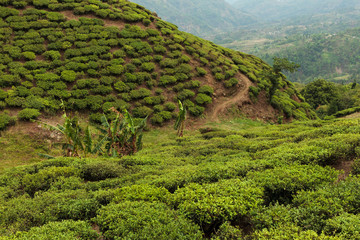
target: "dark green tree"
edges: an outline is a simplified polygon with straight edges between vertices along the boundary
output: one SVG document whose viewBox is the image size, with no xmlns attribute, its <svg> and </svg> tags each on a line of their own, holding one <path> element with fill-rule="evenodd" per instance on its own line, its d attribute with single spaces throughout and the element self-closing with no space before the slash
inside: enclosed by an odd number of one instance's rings
<svg viewBox="0 0 360 240">
<path fill-rule="evenodd" d="M 301 93 L 305 98 L 308 103 L 315 109 L 316 109 L 321 105 L 326 105 L 338 98 L 338 92 L 336 87 L 334 83 L 326 81 L 327 80 L 322 79 L 318 79 L 314 81 L 306 85 L 306 86 L 301 92 Z"/>
<path fill-rule="evenodd" d="M 270 96 L 272 96 L 279 87 L 279 81 L 283 76 L 284 75 L 280 72 L 285 71 L 293 73 L 300 67 L 300 65 L 293 62 L 291 62 L 286 58 L 282 58 L 274 57 L 273 60 L 273 66 L 263 72 L 263 77 L 269 79 L 272 85 L 270 89 Z"/>
</svg>

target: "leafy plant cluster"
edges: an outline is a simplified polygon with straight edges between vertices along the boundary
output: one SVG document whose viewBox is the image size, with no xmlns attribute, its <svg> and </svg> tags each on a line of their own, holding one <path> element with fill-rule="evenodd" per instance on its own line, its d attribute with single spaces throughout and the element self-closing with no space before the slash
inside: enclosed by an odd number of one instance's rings
<svg viewBox="0 0 360 240">
<path fill-rule="evenodd" d="M 139 5 L 124 0 L 112 1 L 76 1 L 57 2 L 38 0 L 32 2 L 6 1 L 0 2 L 0 109 L 28 109 L 23 119 L 36 118 L 37 111 L 50 114 L 59 112 L 60 101 L 64 101 L 66 108 L 70 111 L 90 112 L 90 120 L 100 123 L 101 114 L 105 113 L 109 118 L 111 106 L 119 110 L 127 109 L 136 117 L 149 116 L 151 124 L 160 125 L 176 117 L 176 112 L 166 107 L 180 99 L 191 115 L 197 117 L 203 114 L 212 101 L 217 91 L 233 92 L 239 85 L 239 74 L 243 73 L 255 83 L 260 90 L 268 91 L 272 85 L 260 77 L 264 69 L 268 68 L 266 64 L 258 58 L 217 46 L 212 43 L 179 31 L 176 26 L 161 20 Z M 291 87 L 286 81 L 282 81 L 278 88 Z M 303 108 L 294 107 L 307 115 Z M 276 104 L 278 108 L 283 108 L 283 104 Z M 68 14 L 72 15 L 73 19 L 69 20 Z M 205 79 L 210 79 L 209 83 L 205 84 Z"/>
<path fill-rule="evenodd" d="M 323 118 L 336 117 L 343 117 L 350 114 L 354 113 L 359 112 L 359 103 L 358 99 L 360 91 L 359 85 L 355 82 L 350 84 L 342 85 L 327 81 L 323 79 L 318 79 L 306 85 L 301 92 L 306 99 L 306 100 L 317 113 L 319 117 Z"/>
<path fill-rule="evenodd" d="M 28 239 L 35 235 L 44 239 L 56 236 L 73 236 L 90 239 L 104 238 L 109 239 L 123 238 L 136 239 L 294 239 L 359 239 L 358 229 L 360 200 L 358 161 L 360 154 L 360 129 L 358 120 L 343 120 L 298 122 L 286 125 L 266 125 L 262 123 L 235 120 L 230 124 L 215 128 L 204 128 L 198 133 L 181 138 L 170 136 L 159 136 L 159 131 L 149 132 L 143 151 L 131 156 L 119 158 L 59 158 L 46 160 L 36 164 L 9 169 L 0 175 L 0 233 L 3 239 Z M 337 181 L 341 172 L 329 166 L 338 162 L 355 160 L 352 176 L 342 181 Z M 98 226 L 100 231 L 95 233 L 90 226 Z"/>
</svg>

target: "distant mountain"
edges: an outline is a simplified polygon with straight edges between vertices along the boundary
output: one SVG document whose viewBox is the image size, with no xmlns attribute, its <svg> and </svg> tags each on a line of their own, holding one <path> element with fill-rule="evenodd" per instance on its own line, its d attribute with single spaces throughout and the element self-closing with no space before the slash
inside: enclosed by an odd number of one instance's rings
<svg viewBox="0 0 360 240">
<path fill-rule="evenodd" d="M 356 0 L 287 0 L 227 0 L 230 2 L 238 9 L 249 13 L 266 22 L 273 21 L 280 21 L 286 19 L 291 19 L 303 16 L 322 14 L 337 12 L 352 11 L 355 9 L 360 9 L 360 1 Z"/>
<path fill-rule="evenodd" d="M 131 0 L 131 1 L 141 5 L 157 13 L 160 17 L 177 25 L 178 25 L 179 29 L 200 36 L 204 37 L 214 33 L 223 32 L 239 26 L 249 25 L 255 23 L 255 18 L 248 14 L 236 9 L 224 0 L 195 0 L 197 1 L 187 0 Z"/>
</svg>

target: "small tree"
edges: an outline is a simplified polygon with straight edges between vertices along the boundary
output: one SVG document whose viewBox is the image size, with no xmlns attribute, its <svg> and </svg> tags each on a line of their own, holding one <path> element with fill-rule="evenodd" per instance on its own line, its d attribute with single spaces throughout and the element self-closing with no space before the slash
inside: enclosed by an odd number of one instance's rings
<svg viewBox="0 0 360 240">
<path fill-rule="evenodd" d="M 287 71 L 292 73 L 296 71 L 300 66 L 300 65 L 289 61 L 287 58 L 280 58 L 274 57 L 273 60 L 273 67 L 264 71 L 263 76 L 264 78 L 268 78 L 271 82 L 272 86 L 270 90 L 270 96 L 272 96 L 279 87 L 279 80 L 282 76 L 281 72 L 283 71 Z"/>
<path fill-rule="evenodd" d="M 179 114 L 175 123 L 174 128 L 176 131 L 177 129 L 177 134 L 179 137 L 183 137 L 183 132 L 185 125 L 186 115 L 187 113 L 186 108 L 185 108 L 180 100 L 178 100 L 179 112 Z"/>
</svg>

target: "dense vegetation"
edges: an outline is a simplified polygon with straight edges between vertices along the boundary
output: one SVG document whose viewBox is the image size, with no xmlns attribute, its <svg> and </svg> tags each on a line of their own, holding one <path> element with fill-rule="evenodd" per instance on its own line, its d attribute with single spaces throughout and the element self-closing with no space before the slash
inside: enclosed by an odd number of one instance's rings
<svg viewBox="0 0 360 240">
<path fill-rule="evenodd" d="M 326 34 L 306 35 L 300 34 L 266 44 L 262 47 L 250 52 L 262 57 L 265 61 L 270 62 L 273 55 L 287 58 L 292 61 L 299 63 L 301 67 L 298 72 L 289 75 L 289 79 L 292 81 L 307 83 L 317 78 L 322 78 L 336 82 L 343 83 L 351 82 L 358 79 L 360 74 L 359 69 L 358 59 L 360 52 L 358 48 L 360 41 L 359 28 L 355 28 L 347 31 L 335 34 Z"/>
<path fill-rule="evenodd" d="M 144 149 L 133 156 L 118 158 L 58 158 L 31 165 L 8 169 L 0 175 L 0 226 L 2 239 L 74 239 L 98 239 L 100 234 L 106 239 L 284 239 L 359 239 L 359 214 L 360 194 L 359 164 L 357 159 L 353 165 L 353 176 L 338 182 L 340 172 L 329 166 L 342 161 L 351 161 L 359 157 L 360 137 L 359 120 L 314 121 L 300 122 L 284 125 L 272 125 L 242 120 L 233 120 L 232 122 L 201 129 L 200 132 L 180 138 L 166 129 L 147 133 Z"/>
<path fill-rule="evenodd" d="M 231 94 L 241 86 L 240 74 L 244 74 L 253 82 L 252 99 L 256 102 L 256 96 L 261 91 L 265 92 L 270 102 L 270 91 L 273 87 L 269 79 L 263 78 L 263 73 L 271 68 L 257 57 L 227 49 L 178 30 L 177 27 L 154 16 L 151 12 L 136 4 L 124 0 L 104 2 L 91 0 L 85 1 L 50 2 L 43 0 L 30 2 L 2 1 L 0 8 L 0 109 L 22 110 L 18 118 L 25 121 L 37 118 L 41 113 L 52 114 L 59 113 L 62 100 L 69 111 L 89 112 L 91 121 L 99 123 L 104 112 L 110 120 L 116 116 L 109 109 L 113 107 L 118 110 L 128 110 L 137 118 L 149 117 L 149 121 L 154 125 L 160 125 L 176 117 L 175 105 L 180 99 L 192 117 L 201 116 L 213 101 L 215 95 Z M 275 100 L 271 99 L 273 106 L 279 110 L 279 115 L 287 112 L 287 117 L 306 118 L 312 115 L 308 105 L 301 101 L 294 101 L 298 94 L 283 75 L 277 81 L 278 92 Z M 286 91 L 279 90 L 286 87 Z"/>
</svg>

